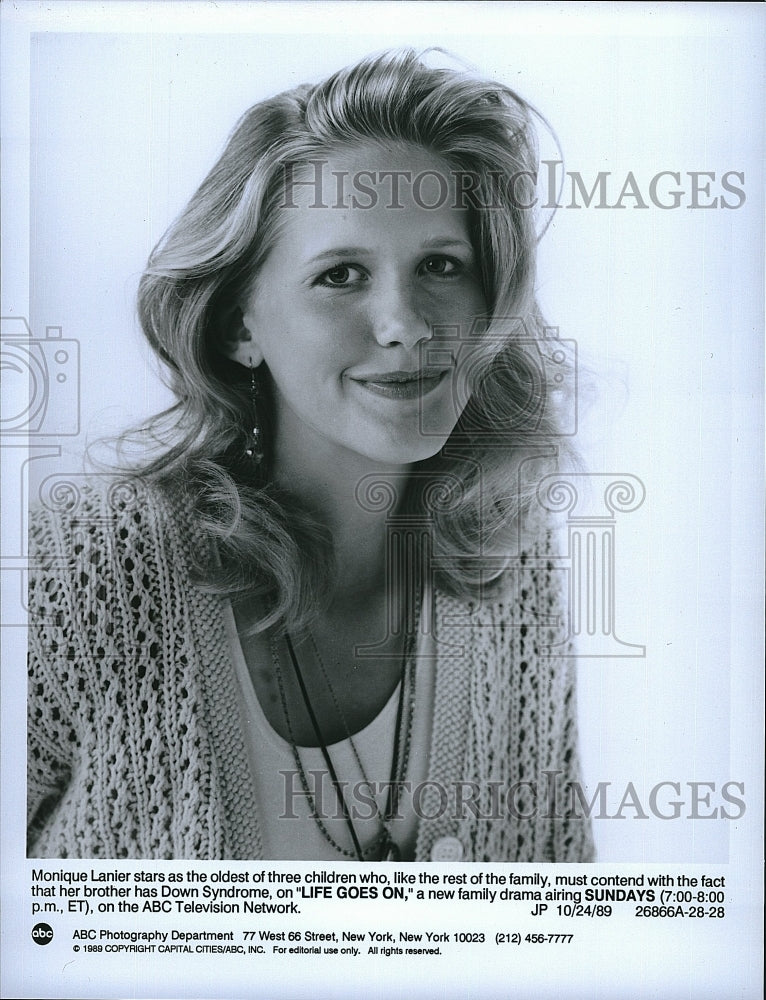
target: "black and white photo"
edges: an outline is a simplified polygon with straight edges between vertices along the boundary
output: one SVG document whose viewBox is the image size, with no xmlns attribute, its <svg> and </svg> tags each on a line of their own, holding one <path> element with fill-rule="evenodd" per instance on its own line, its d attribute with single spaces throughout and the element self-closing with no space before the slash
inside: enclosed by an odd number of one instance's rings
<svg viewBox="0 0 766 1000">
<path fill-rule="evenodd" d="M 221 958 L 222 982 L 193 985 L 179 961 L 148 959 L 144 983 L 125 972 L 139 918 L 115 909 L 121 879 L 157 880 L 152 933 L 230 933 L 225 907 L 171 921 L 175 876 L 192 887 L 178 893 L 204 900 L 206 879 L 225 877 L 210 897 L 290 900 L 291 879 L 302 880 L 303 916 L 252 920 L 245 929 L 276 935 L 263 958 L 265 985 L 281 963 L 289 962 L 278 934 L 319 929 L 305 914 L 333 896 L 324 932 L 349 945 L 337 966 L 316 965 L 329 997 L 350 994 L 363 961 L 349 928 L 366 927 L 375 912 L 386 958 L 371 939 L 367 962 L 404 991 L 408 974 L 424 995 L 497 995 L 511 956 L 498 941 L 522 929 L 575 940 L 547 948 L 544 977 L 528 946 L 514 953 L 525 989 L 579 996 L 590 973 L 571 971 L 598 930 L 616 957 L 594 995 L 679 995 L 667 948 L 712 955 L 713 943 L 744 956 L 761 909 L 754 881 L 762 844 L 761 527 L 755 513 L 762 475 L 763 59 L 758 10 L 702 4 L 27 4 L 5 22 L 3 203 L 3 907 L 25 916 L 35 955 L 72 952 L 75 914 L 65 917 L 45 901 L 68 892 L 70 873 L 89 872 L 113 959 L 103 966 L 103 995 L 219 995 L 243 989 L 244 964 Z M 413 893 L 406 934 L 429 931 L 442 957 L 433 959 L 433 994 L 423 962 L 398 957 L 396 930 L 367 884 Z M 75 995 L 90 960 L 78 944 L 75 963 L 49 995 Z M 705 920 L 692 921 L 683 893 L 706 892 Z M 279 966 L 305 987 L 311 954 Z"/>
</svg>

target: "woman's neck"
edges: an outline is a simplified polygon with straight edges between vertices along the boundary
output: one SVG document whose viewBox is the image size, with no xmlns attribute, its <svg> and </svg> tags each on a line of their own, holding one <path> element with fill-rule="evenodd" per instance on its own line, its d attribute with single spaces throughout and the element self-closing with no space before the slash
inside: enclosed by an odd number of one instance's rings
<svg viewBox="0 0 766 1000">
<path fill-rule="evenodd" d="M 298 497 L 330 532 L 333 539 L 336 572 L 334 600 L 343 603 L 361 600 L 378 592 L 385 584 L 387 523 L 402 505 L 409 468 L 388 466 L 352 452 L 329 449 L 324 454 L 321 445 L 308 462 L 302 448 L 280 448 L 274 467 L 274 477 L 277 483 Z"/>
</svg>

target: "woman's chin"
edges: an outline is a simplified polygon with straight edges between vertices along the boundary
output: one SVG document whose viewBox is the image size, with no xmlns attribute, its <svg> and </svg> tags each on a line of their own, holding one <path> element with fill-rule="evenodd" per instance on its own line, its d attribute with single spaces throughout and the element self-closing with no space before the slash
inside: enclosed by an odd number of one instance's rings
<svg viewBox="0 0 766 1000">
<path fill-rule="evenodd" d="M 395 441 L 375 446 L 371 445 L 366 451 L 367 457 L 374 463 L 378 463 L 386 467 L 408 467 L 425 461 L 439 453 L 446 442 L 448 436 L 439 435 L 431 437 L 419 437 L 416 441 L 409 442 Z"/>
</svg>

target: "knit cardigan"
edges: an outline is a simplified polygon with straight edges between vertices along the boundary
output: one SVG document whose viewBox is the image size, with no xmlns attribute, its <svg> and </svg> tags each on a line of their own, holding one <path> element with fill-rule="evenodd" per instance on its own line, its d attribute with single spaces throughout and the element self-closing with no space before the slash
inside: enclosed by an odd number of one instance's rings
<svg viewBox="0 0 766 1000">
<path fill-rule="evenodd" d="M 67 495 L 63 509 L 38 509 L 31 518 L 30 545 L 28 773 L 29 857 L 172 859 L 255 859 L 263 857 L 258 816 L 238 707 L 238 683 L 225 629 L 225 600 L 194 585 L 191 554 L 205 544 L 191 514 L 155 488 L 117 481 L 98 484 L 93 481 Z M 435 688 L 427 786 L 422 802 L 415 860 L 440 857 L 433 845 L 459 842 L 464 861 L 592 861 L 590 824 L 550 801 L 550 782 L 560 789 L 578 780 L 573 663 L 571 659 L 543 656 L 539 650 L 557 639 L 558 592 L 544 547 L 521 552 L 503 599 L 477 606 L 435 594 Z"/>
</svg>

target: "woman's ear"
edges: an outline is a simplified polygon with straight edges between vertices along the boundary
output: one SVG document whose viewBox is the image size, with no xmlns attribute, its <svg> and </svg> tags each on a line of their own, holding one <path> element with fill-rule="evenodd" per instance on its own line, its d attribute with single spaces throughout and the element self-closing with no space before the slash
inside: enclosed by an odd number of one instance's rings
<svg viewBox="0 0 766 1000">
<path fill-rule="evenodd" d="M 237 306 L 232 309 L 219 339 L 219 349 L 225 357 L 246 367 L 257 367 L 263 362 L 263 354 L 251 329 L 251 324 L 247 324 L 241 308 Z"/>
</svg>

